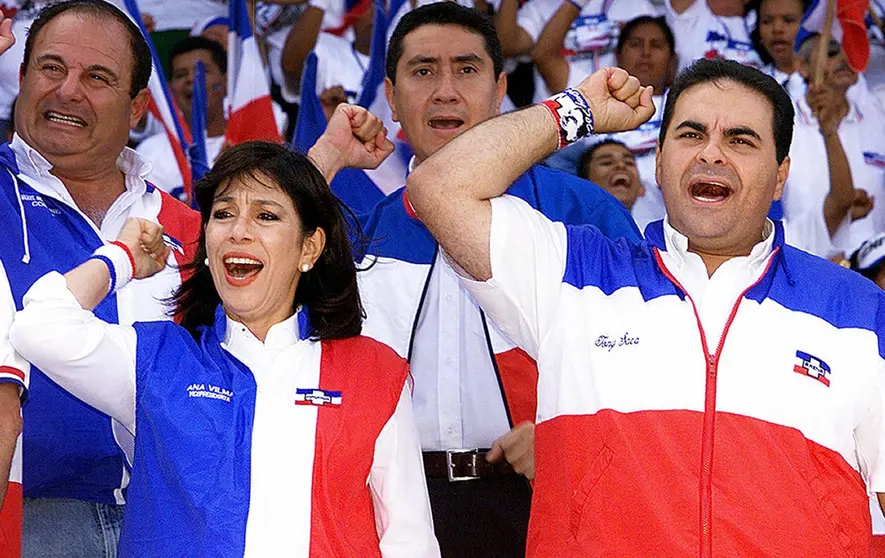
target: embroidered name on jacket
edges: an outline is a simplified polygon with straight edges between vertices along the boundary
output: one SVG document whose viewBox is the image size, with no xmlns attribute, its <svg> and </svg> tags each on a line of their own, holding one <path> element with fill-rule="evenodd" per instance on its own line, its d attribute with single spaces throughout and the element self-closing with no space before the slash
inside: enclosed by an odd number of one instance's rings
<svg viewBox="0 0 885 558">
<path fill-rule="evenodd" d="M 233 395 L 232 391 L 210 384 L 195 383 L 188 386 L 187 391 L 189 397 L 196 398 L 204 398 L 220 400 L 229 403 Z"/>
<path fill-rule="evenodd" d="M 794 366 L 794 372 L 808 376 L 817 380 L 824 385 L 830 387 L 830 382 L 828 376 L 831 372 L 829 365 L 821 359 L 807 353 L 800 351 L 796 351 L 796 356 L 797 362 Z"/>
<path fill-rule="evenodd" d="M 297 388 L 295 396 L 295 405 L 314 405 L 321 406 L 328 405 L 337 406 L 341 405 L 342 399 L 342 392 L 307 388 Z"/>
<path fill-rule="evenodd" d="M 60 215 L 61 211 L 57 208 L 48 206 L 41 196 L 33 194 L 21 194 L 20 198 L 23 203 L 28 204 L 32 207 L 40 207 L 45 208 L 53 215 Z"/>
<path fill-rule="evenodd" d="M 640 341 L 639 337 L 634 337 L 625 332 L 622 336 L 615 338 L 604 335 L 600 335 L 595 342 L 595 346 L 606 349 L 609 352 L 616 347 L 621 347 L 634 345 L 638 345 Z"/>
</svg>

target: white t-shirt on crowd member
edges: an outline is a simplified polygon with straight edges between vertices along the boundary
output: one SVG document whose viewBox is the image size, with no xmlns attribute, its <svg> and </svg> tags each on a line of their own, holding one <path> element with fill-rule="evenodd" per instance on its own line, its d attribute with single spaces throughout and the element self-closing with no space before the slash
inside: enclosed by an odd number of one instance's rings
<svg viewBox="0 0 885 558">
<path fill-rule="evenodd" d="M 755 21 L 755 11 L 747 17 L 722 17 L 714 14 L 705 0 L 694 0 L 693 4 L 679 15 L 672 9 L 671 0 L 666 0 L 666 19 L 675 36 L 680 71 L 688 66 L 694 61 L 701 58 L 723 58 L 733 60 L 759 68 L 763 65 L 750 40 L 750 34 Z"/>
<path fill-rule="evenodd" d="M 153 17 L 156 23 L 155 31 L 163 31 L 177 29 L 191 30 L 195 25 L 216 17 L 227 17 L 229 13 L 228 2 L 224 0 L 137 0 L 137 4 L 141 12 L 149 14 Z"/>
<path fill-rule="evenodd" d="M 864 96 L 852 95 L 849 90 L 849 112 L 837 130 L 850 167 L 854 187 L 864 190 L 875 199 L 874 207 L 866 218 L 843 225 L 832 240 L 834 251 L 850 255 L 864 241 L 885 230 L 885 204 L 879 202 L 885 199 L 885 115 L 872 104 L 862 104 Z M 828 164 L 824 142 L 818 124 L 805 99 L 805 83 L 798 74 L 794 74 L 788 83 L 788 90 L 794 102 L 795 116 L 793 138 L 790 152 L 791 166 L 783 197 L 784 217 L 786 222 L 806 214 L 822 214 L 824 200 L 830 188 Z M 821 253 L 820 247 L 805 247 L 788 239 L 790 242 L 824 257 L 833 254 Z"/>
<path fill-rule="evenodd" d="M 577 85 L 586 77 L 601 67 L 616 65 L 615 52 L 621 25 L 634 18 L 645 15 L 652 16 L 660 15 L 660 9 L 650 0 L 590 0 L 575 19 L 565 38 L 563 46 L 570 69 L 568 86 Z M 562 0 L 530 0 L 519 9 L 517 23 L 536 43 L 547 24 L 561 5 Z M 535 101 L 538 102 L 550 96 L 548 88 L 538 72 L 535 72 Z"/>
<path fill-rule="evenodd" d="M 342 86 L 345 90 L 350 103 L 355 103 L 362 90 L 362 81 L 369 64 L 370 56 L 357 52 L 352 41 L 326 32 L 320 32 L 314 51 L 317 57 L 317 71 L 316 92 L 317 96 L 327 89 L 336 86 Z M 300 92 L 290 90 L 282 80 L 281 91 L 283 98 L 290 102 L 297 102 Z"/>
<path fill-rule="evenodd" d="M 172 147 L 166 134 L 160 133 L 146 139 L 137 146 L 136 151 L 150 164 L 151 169 L 145 180 L 180 199 L 184 192 L 184 180 L 178 167 Z M 218 158 L 225 139 L 224 135 L 206 138 L 207 159 L 211 167 Z"/>
</svg>

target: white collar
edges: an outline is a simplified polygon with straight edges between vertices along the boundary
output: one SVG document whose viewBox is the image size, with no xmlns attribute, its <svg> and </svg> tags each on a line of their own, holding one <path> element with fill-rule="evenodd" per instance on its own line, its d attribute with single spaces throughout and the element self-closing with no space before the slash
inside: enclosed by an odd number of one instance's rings
<svg viewBox="0 0 885 558">
<path fill-rule="evenodd" d="M 772 252 L 774 244 L 774 226 L 770 219 L 766 219 L 763 231 L 763 238 L 751 250 L 750 254 L 746 256 L 736 257 L 729 260 L 742 265 L 750 275 L 755 276 L 762 266 L 766 265 L 768 257 Z M 702 261 L 699 255 L 688 251 L 689 238 L 672 227 L 667 216 L 663 223 L 665 244 L 670 263 L 676 264 L 681 271 L 689 261 Z"/>
<path fill-rule="evenodd" d="M 226 322 L 224 344 L 234 355 L 249 355 L 268 350 L 279 352 L 295 344 L 300 341 L 299 332 L 298 313 L 296 312 L 287 319 L 272 326 L 268 331 L 266 338 L 263 343 L 243 324 L 234 320 L 228 316 Z"/>
<path fill-rule="evenodd" d="M 53 166 L 46 158 L 35 149 L 29 145 L 16 133 L 10 144 L 10 148 L 15 155 L 19 169 L 19 173 L 27 177 L 37 179 L 41 182 L 47 177 L 52 176 L 50 172 Z M 142 195 L 146 190 L 145 180 L 152 169 L 150 163 L 135 151 L 127 147 L 120 154 L 116 161 L 117 168 L 122 171 L 127 178 L 125 182 L 127 191 Z M 141 180 L 129 180 L 136 177 Z"/>
</svg>

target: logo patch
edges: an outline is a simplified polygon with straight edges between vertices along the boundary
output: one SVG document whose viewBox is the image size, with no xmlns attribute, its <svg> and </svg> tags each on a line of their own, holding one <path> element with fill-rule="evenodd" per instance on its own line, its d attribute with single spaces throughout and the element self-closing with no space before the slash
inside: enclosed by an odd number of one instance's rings
<svg viewBox="0 0 885 558">
<path fill-rule="evenodd" d="M 188 396 L 192 398 L 204 398 L 220 400 L 229 403 L 234 395 L 232 391 L 211 384 L 193 383 L 188 386 L 187 389 Z"/>
<path fill-rule="evenodd" d="M 342 402 L 342 392 L 308 388 L 297 388 L 295 396 L 295 405 L 307 405 L 326 406 L 324 405 L 340 406 Z"/>
<path fill-rule="evenodd" d="M 815 379 L 829 388 L 830 382 L 828 376 L 831 372 L 829 365 L 821 359 L 807 353 L 800 351 L 796 351 L 796 357 L 797 361 L 794 365 L 794 372 L 808 376 Z"/>
</svg>

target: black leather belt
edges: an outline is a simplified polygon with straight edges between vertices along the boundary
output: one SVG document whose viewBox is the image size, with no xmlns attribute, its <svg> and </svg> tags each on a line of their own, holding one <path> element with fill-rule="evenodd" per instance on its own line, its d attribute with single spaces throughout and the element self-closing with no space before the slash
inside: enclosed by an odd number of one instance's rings
<svg viewBox="0 0 885 558">
<path fill-rule="evenodd" d="M 484 478 L 511 476 L 517 474 L 505 459 L 492 463 L 486 460 L 485 456 L 487 449 L 472 448 L 455 450 L 423 452 L 423 456 L 425 472 L 428 478 L 444 478 L 451 482 L 473 480 Z"/>
</svg>

